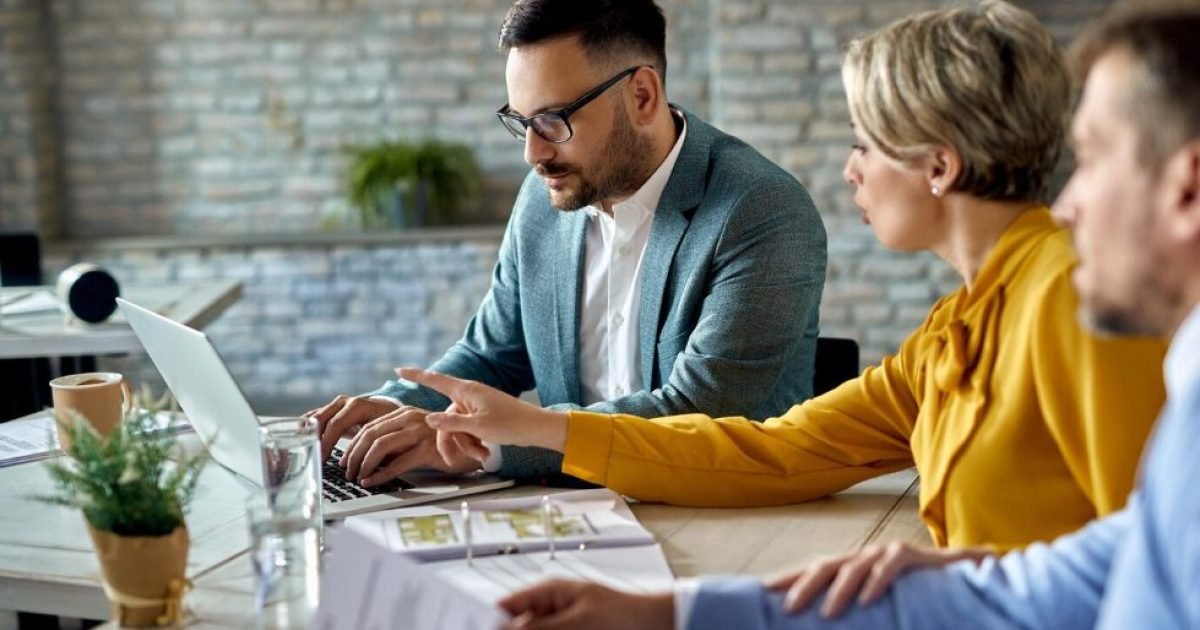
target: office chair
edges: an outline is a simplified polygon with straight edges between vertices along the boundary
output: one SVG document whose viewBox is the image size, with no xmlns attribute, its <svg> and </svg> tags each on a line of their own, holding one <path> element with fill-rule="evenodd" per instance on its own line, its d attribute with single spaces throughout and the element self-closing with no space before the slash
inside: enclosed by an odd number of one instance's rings
<svg viewBox="0 0 1200 630">
<path fill-rule="evenodd" d="M 48 382 L 57 374 L 69 374 L 96 371 L 96 362 L 94 356 L 60 357 L 57 373 L 53 368 L 51 360 L 47 358 L 0 359 L 0 422 L 38 411 L 52 404 Z M 43 284 L 42 260 L 39 236 L 35 232 L 19 231 L 0 231 L 0 286 L 37 286 Z"/>
<path fill-rule="evenodd" d="M 49 381 L 52 373 L 49 360 L 45 358 L 21 358 L 17 359 L 0 359 L 0 422 L 32 413 L 50 405 Z M 36 286 L 42 284 L 42 274 L 40 244 L 38 234 L 31 232 L 0 232 L 0 286 Z"/>
<path fill-rule="evenodd" d="M 859 364 L 860 359 L 858 343 L 854 340 L 845 338 L 819 337 L 816 344 L 814 377 L 813 382 L 813 396 L 818 396 L 835 388 L 845 382 L 857 377 L 860 373 Z"/>
</svg>

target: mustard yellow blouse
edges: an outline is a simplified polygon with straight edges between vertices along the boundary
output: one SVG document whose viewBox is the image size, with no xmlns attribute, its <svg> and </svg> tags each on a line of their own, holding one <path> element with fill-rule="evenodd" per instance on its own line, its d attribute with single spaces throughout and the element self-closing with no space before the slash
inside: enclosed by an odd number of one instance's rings
<svg viewBox="0 0 1200 630">
<path fill-rule="evenodd" d="M 785 415 L 760 423 L 741 418 L 714 419 L 696 414 L 646 420 L 631 416 L 571 411 L 562 471 L 640 499 L 692 506 L 759 506 L 808 500 L 839 491 L 865 479 L 915 465 L 920 475 L 920 514 L 938 546 L 988 545 L 1000 550 L 1048 540 L 1122 507 L 1131 489 L 1141 450 L 1164 397 L 1161 364 L 1166 345 L 1154 340 L 1106 339 L 1091 335 L 1077 323 L 1077 298 L 1069 277 L 1076 262 L 1067 232 L 1056 227 L 1045 208 L 1024 212 L 1005 232 L 983 266 L 970 293 L 963 287 L 938 302 L 923 325 L 903 343 L 897 354 L 829 393 L 791 408 Z"/>
</svg>

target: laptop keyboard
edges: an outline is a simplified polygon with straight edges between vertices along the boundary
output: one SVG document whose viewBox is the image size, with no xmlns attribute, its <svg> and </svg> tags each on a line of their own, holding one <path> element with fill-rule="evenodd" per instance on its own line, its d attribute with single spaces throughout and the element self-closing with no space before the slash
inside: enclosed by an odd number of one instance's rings
<svg viewBox="0 0 1200 630">
<path fill-rule="evenodd" d="M 342 501 L 401 491 L 415 486 L 398 478 L 383 484 L 370 488 L 365 488 L 350 480 L 345 477 L 345 470 L 337 464 L 343 454 L 343 450 L 335 447 L 331 456 L 325 463 L 322 470 L 322 494 L 325 500 L 336 503 Z"/>
</svg>

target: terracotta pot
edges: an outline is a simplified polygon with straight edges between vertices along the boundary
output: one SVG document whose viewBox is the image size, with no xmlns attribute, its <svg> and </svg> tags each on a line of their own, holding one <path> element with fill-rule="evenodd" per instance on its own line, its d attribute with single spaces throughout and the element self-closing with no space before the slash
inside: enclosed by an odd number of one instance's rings
<svg viewBox="0 0 1200 630">
<path fill-rule="evenodd" d="M 109 532 L 94 529 L 89 523 L 88 528 L 101 569 L 114 621 L 124 627 L 151 627 L 169 625 L 182 619 L 182 596 L 189 584 L 185 576 L 189 539 L 186 527 L 180 526 L 168 535 L 153 537 L 120 536 Z"/>
</svg>

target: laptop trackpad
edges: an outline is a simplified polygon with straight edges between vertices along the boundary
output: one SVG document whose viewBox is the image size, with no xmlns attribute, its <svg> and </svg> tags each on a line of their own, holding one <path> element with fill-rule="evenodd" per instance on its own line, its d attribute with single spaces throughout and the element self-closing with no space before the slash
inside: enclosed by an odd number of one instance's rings
<svg viewBox="0 0 1200 630">
<path fill-rule="evenodd" d="M 400 478 L 413 486 L 406 491 L 427 494 L 438 494 L 458 491 L 461 487 L 462 475 L 449 473 L 433 470 L 417 470 L 402 474 Z"/>
</svg>

